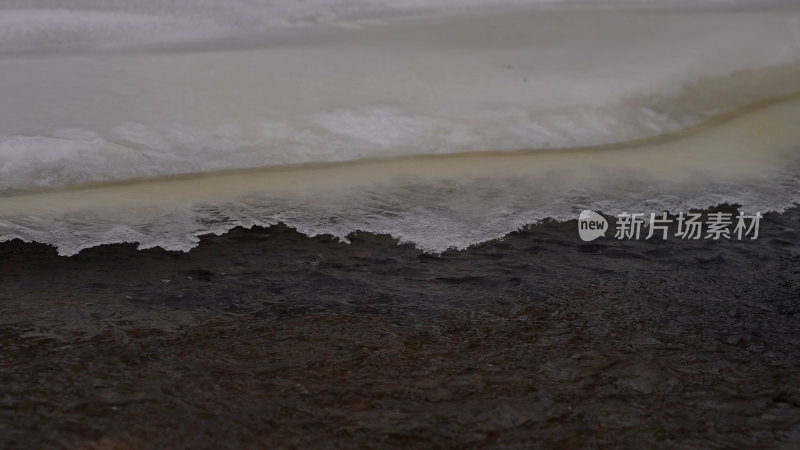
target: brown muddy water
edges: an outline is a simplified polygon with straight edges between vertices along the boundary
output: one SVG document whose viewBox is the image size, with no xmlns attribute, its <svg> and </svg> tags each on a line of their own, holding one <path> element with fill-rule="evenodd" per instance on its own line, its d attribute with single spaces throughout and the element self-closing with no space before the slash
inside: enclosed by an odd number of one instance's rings
<svg viewBox="0 0 800 450">
<path fill-rule="evenodd" d="M 649 448 L 795 447 L 800 437 L 800 206 L 779 214 L 766 214 L 755 241 L 579 241 L 575 222 L 548 222 L 466 250 L 429 255 L 382 235 L 355 234 L 347 245 L 325 236 L 310 238 L 282 226 L 233 231 L 218 237 L 207 237 L 189 253 L 137 249 L 132 245 L 103 245 L 67 259 L 48 246 L 14 241 L 0 244 L 0 448 L 248 448 L 252 447 Z"/>
</svg>

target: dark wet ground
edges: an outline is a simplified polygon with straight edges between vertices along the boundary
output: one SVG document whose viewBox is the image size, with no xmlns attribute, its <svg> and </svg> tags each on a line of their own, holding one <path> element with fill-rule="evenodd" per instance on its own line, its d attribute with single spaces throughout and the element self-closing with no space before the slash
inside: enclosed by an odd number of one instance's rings
<svg viewBox="0 0 800 450">
<path fill-rule="evenodd" d="M 73 258 L 58 257 L 50 247 L 16 242 L 0 244 L 0 448 L 344 447 L 621 447 L 625 448 L 800 447 L 800 207 L 781 214 L 766 215 L 758 241 L 578 241 L 575 222 L 544 224 L 468 250 L 431 257 L 382 235 L 359 234 L 349 246 L 324 237 L 308 238 L 281 226 L 205 238 L 201 246 L 187 254 L 114 245 L 88 250 Z"/>
</svg>

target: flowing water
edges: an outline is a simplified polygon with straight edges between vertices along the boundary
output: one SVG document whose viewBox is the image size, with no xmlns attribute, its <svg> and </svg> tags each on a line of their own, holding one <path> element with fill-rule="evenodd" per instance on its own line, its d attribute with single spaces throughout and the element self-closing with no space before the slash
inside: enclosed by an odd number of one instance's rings
<svg viewBox="0 0 800 450">
<path fill-rule="evenodd" d="M 329 234 L 343 239 L 355 229 L 388 234 L 434 253 L 498 238 L 543 218 L 570 219 L 583 209 L 648 212 L 737 203 L 746 211 L 780 211 L 800 201 L 800 80 L 800 7 L 794 2 L 524 2 L 296 2 L 235 2 L 224 9 L 212 3 L 104 2 L 0 2 L 0 241 L 16 238 L 55 245 L 66 256 L 103 243 L 136 242 L 144 247 L 189 250 L 203 234 L 222 233 L 234 227 L 284 223 L 310 235 Z"/>
</svg>

